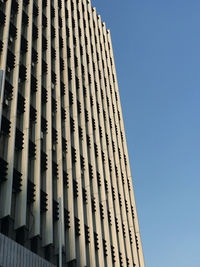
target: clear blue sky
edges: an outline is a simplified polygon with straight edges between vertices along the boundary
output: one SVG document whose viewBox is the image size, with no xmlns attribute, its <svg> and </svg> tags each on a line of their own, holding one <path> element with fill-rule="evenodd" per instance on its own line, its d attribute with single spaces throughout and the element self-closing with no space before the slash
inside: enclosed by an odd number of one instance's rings
<svg viewBox="0 0 200 267">
<path fill-rule="evenodd" d="M 97 12 L 106 23 L 111 32 L 116 64 L 123 112 L 131 166 L 134 179 L 136 202 L 143 245 L 146 267 L 200 267 L 200 0 L 92 0 L 92 5 L 97 7 Z"/>
</svg>

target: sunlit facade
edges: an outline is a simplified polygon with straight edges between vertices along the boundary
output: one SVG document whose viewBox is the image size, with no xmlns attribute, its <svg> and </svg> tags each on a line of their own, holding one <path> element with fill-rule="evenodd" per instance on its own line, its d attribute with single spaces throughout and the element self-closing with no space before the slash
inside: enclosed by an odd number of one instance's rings
<svg viewBox="0 0 200 267">
<path fill-rule="evenodd" d="M 94 267 L 131 266 L 143 267 L 144 263 L 127 148 L 110 33 L 89 1 L 81 0 L 0 0 L 0 68 L 1 72 L 0 85 L 0 123 L 1 127 L 0 146 L 0 244 L 4 236 L 30 251 L 30 258 L 37 254 L 41 261 L 44 260 L 44 266 L 54 266 L 59 264 L 59 248 L 62 248 L 62 266 Z M 5 264 L 7 255 L 0 253 L 0 266 L 10 266 Z M 24 262 L 21 266 L 26 266 Z M 23 257 L 19 260 L 24 261 Z"/>
</svg>

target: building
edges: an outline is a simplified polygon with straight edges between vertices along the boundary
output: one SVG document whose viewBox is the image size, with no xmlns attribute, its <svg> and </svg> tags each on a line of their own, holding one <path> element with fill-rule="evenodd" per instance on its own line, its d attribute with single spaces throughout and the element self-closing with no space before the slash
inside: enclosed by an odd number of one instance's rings
<svg viewBox="0 0 200 267">
<path fill-rule="evenodd" d="M 1 116 L 0 159 L 0 249 L 5 239 L 4 250 L 16 245 L 16 251 L 10 249 L 10 254 L 0 252 L 0 266 L 17 266 L 12 263 L 6 265 L 6 257 L 10 259 L 16 257 L 23 262 L 19 266 L 28 266 L 23 257 L 16 256 L 18 248 L 30 252 L 27 257 L 33 259 L 38 253 L 38 260 L 45 259 L 53 265 L 58 265 L 58 254 L 62 256 L 62 266 L 94 267 L 129 266 L 143 267 L 144 263 L 127 148 L 112 48 L 110 33 L 88 0 L 0 0 L 0 68 L 2 72 L 1 100 L 0 111 Z M 33 266 L 39 266 L 33 262 Z"/>
</svg>

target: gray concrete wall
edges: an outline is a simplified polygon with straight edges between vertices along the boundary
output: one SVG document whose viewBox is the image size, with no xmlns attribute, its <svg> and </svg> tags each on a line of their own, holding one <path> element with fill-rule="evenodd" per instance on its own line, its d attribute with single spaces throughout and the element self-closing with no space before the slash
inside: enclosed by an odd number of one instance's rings
<svg viewBox="0 0 200 267">
<path fill-rule="evenodd" d="M 0 235 L 0 266 L 5 267 L 54 267 L 56 266 L 52 264 L 40 257 L 30 251 L 9 238 L 1 234 Z"/>
</svg>

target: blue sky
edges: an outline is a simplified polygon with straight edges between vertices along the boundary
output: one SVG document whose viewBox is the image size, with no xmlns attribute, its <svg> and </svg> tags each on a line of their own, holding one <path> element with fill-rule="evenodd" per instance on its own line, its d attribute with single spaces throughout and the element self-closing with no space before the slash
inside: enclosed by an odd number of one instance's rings
<svg viewBox="0 0 200 267">
<path fill-rule="evenodd" d="M 200 267 L 200 131 L 200 0 L 130 0 L 126 1 L 116 0 L 93 0 L 92 5 L 97 7 L 97 12 L 106 23 L 111 32 L 116 64 L 130 160 L 134 182 L 136 201 L 144 252 L 146 267 Z"/>
</svg>

